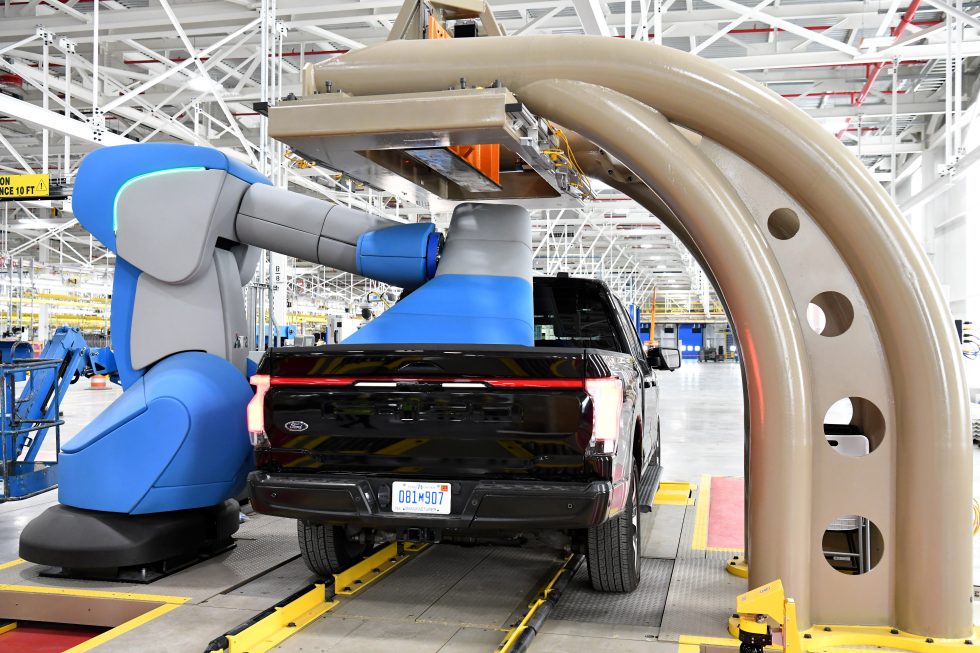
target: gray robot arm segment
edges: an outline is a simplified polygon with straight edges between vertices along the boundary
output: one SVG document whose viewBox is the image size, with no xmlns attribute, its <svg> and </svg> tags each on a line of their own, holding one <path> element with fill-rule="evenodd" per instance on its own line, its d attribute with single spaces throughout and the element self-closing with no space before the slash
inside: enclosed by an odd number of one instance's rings
<svg viewBox="0 0 980 653">
<path fill-rule="evenodd" d="M 430 225 L 407 225 L 269 185 L 246 181 L 224 170 L 191 167 L 137 177 L 122 185 L 113 204 L 115 246 L 120 257 L 139 270 L 133 288 L 116 299 L 131 307 L 127 324 L 117 325 L 129 333 L 122 362 L 138 371 L 180 351 L 205 351 L 229 361 L 244 373 L 247 350 L 243 345 L 248 338 L 241 288 L 253 277 L 260 248 L 404 286 L 420 284 L 433 275 L 437 252 L 426 246 Z"/>
<path fill-rule="evenodd" d="M 264 185 L 252 185 L 246 192 L 239 207 L 235 227 L 237 241 L 283 253 L 303 260 L 320 263 L 346 272 L 357 273 L 357 241 L 362 234 L 399 225 L 400 223 L 297 193 Z"/>
</svg>

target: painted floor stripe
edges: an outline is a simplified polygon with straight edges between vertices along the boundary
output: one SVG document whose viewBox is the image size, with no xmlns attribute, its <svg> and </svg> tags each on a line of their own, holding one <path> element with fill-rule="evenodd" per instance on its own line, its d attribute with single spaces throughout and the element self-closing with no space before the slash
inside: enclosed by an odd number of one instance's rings
<svg viewBox="0 0 980 653">
<path fill-rule="evenodd" d="M 709 546 L 709 533 L 712 493 L 712 476 L 703 474 L 698 492 L 696 504 L 695 523 L 691 546 L 692 550 L 703 551 L 723 551 L 740 552 L 742 548 L 726 548 Z M 744 520 L 744 510 L 742 514 Z"/>
</svg>

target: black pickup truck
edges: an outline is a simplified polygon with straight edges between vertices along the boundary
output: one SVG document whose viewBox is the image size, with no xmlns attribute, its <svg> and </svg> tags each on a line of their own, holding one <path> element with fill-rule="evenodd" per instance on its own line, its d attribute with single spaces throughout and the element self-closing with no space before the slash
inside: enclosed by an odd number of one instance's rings
<svg viewBox="0 0 980 653">
<path fill-rule="evenodd" d="M 534 279 L 535 347 L 446 345 L 339 345 L 269 350 L 252 381 L 258 392 L 249 407 L 249 429 L 255 446 L 257 470 L 249 476 L 250 501 L 258 512 L 298 519 L 299 546 L 310 570 L 325 576 L 345 568 L 384 539 L 464 543 L 541 540 L 554 547 L 585 552 L 592 586 L 602 591 L 630 592 L 639 584 L 640 512 L 648 509 L 661 472 L 656 369 L 674 369 L 681 363 L 677 350 L 644 350 L 623 306 L 602 282 L 563 277 Z"/>
</svg>

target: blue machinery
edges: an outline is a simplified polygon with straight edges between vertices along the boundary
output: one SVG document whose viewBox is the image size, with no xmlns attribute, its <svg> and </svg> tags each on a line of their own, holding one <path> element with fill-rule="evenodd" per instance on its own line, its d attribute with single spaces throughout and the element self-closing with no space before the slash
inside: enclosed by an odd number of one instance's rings
<svg viewBox="0 0 980 653">
<path fill-rule="evenodd" d="M 60 450 L 59 502 L 29 524 L 22 533 L 20 555 L 29 561 L 69 570 L 109 569 L 148 564 L 223 548 L 237 528 L 237 497 L 254 462 L 244 416 L 253 393 L 247 379 L 255 364 L 247 360 L 247 327 L 242 288 L 253 276 L 261 247 L 395 284 L 413 292 L 345 341 L 349 343 L 456 343 L 533 345 L 530 220 L 524 208 L 507 205 L 458 205 L 445 243 L 432 224 L 404 224 L 273 187 L 263 176 L 211 149 L 175 144 L 145 144 L 103 148 L 85 156 L 76 180 L 72 207 L 81 224 L 116 254 L 111 320 L 115 359 L 123 394 Z M 66 543 L 64 532 L 80 535 Z"/>
<path fill-rule="evenodd" d="M 32 351 L 29 345 L 25 348 L 17 346 L 25 343 L 0 343 L 5 355 L 0 366 L 0 477 L 0 502 L 27 498 L 49 489 L 57 483 L 56 463 L 37 460 L 42 444 L 53 427 L 55 435 L 56 452 L 60 451 L 60 404 L 69 386 L 86 366 L 86 344 L 77 328 L 60 327 L 46 346 L 39 359 L 30 358 Z M 17 388 L 18 381 L 27 381 L 18 395 Z"/>
</svg>

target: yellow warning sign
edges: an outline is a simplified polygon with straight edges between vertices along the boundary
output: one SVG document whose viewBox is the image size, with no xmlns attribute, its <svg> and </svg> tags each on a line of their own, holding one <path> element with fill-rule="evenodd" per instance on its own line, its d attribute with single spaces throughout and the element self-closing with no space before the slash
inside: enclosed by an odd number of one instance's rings
<svg viewBox="0 0 980 653">
<path fill-rule="evenodd" d="M 50 176 L 46 174 L 24 174 L 22 175 L 0 175 L 0 200 L 7 199 L 12 199 L 46 197 L 50 195 Z"/>
</svg>

